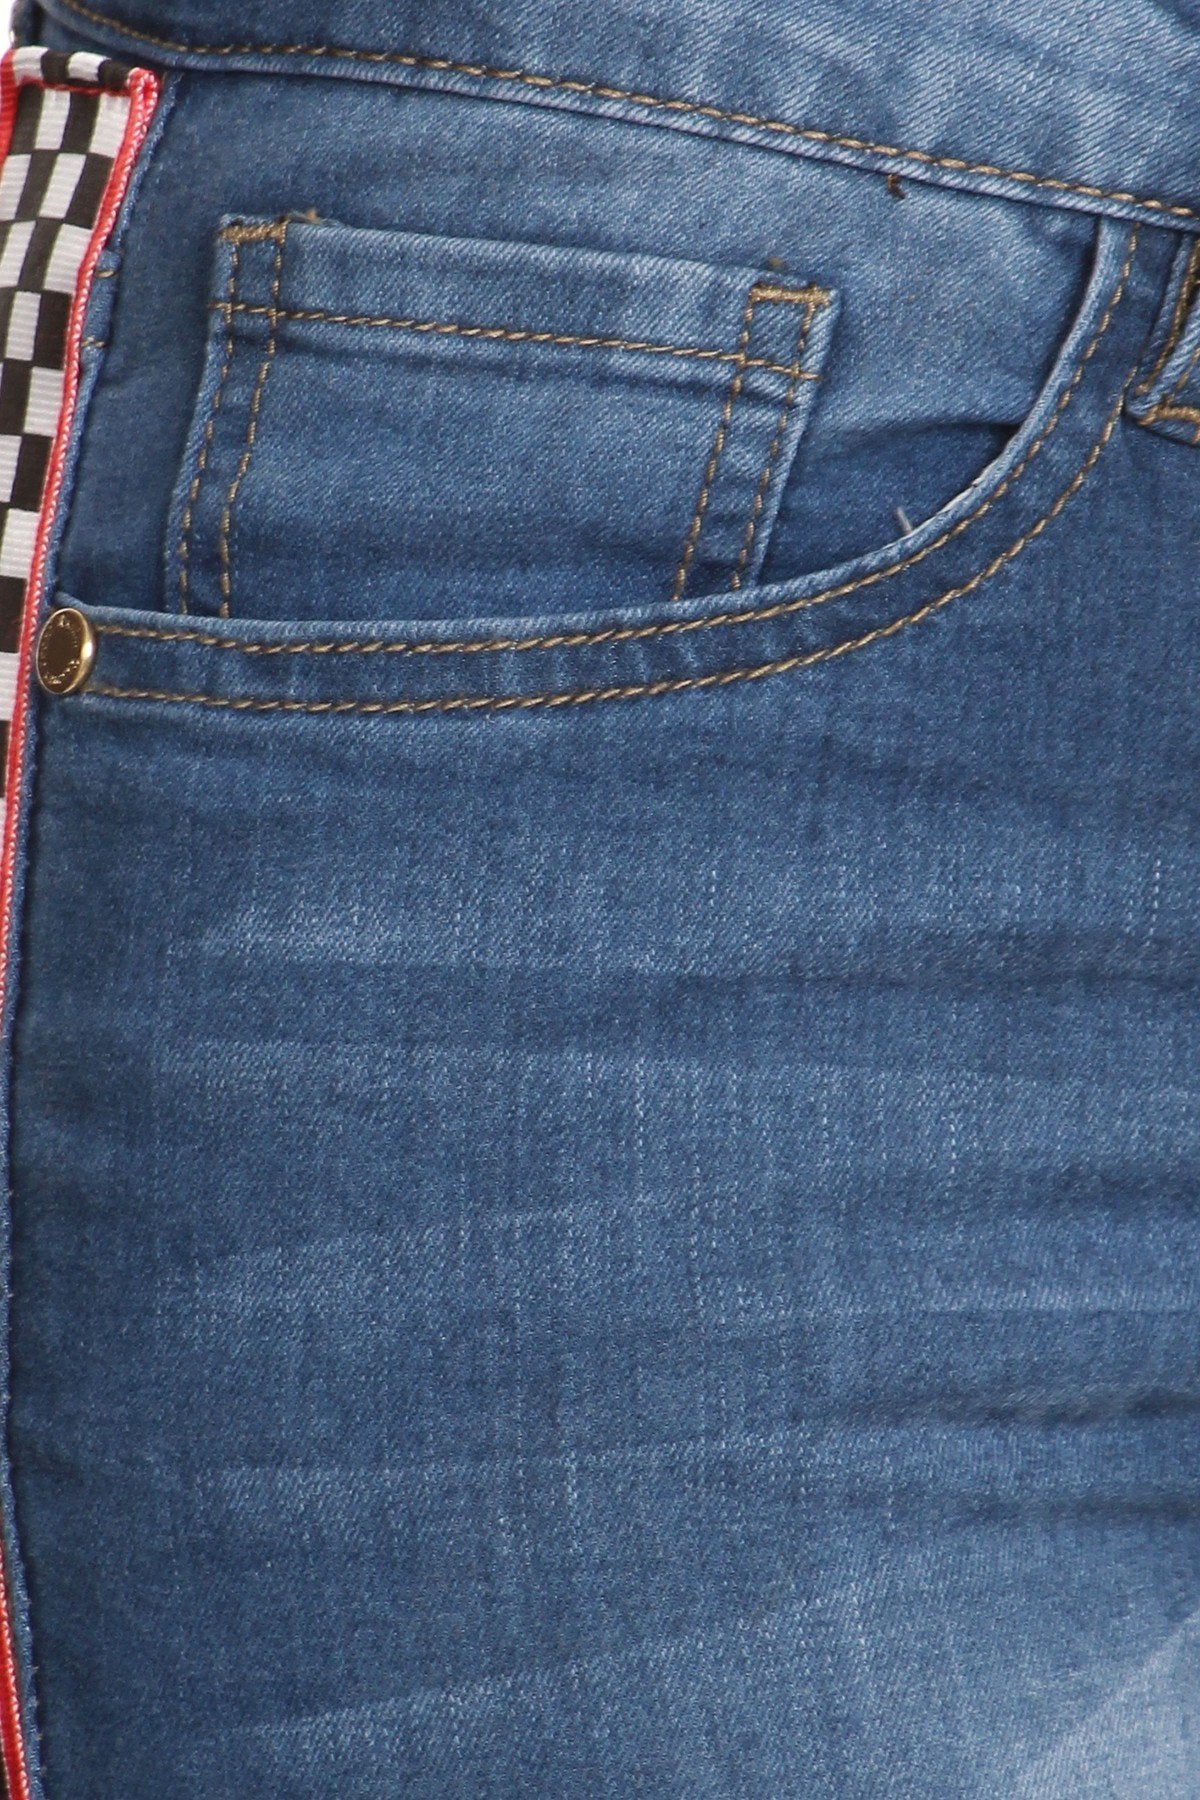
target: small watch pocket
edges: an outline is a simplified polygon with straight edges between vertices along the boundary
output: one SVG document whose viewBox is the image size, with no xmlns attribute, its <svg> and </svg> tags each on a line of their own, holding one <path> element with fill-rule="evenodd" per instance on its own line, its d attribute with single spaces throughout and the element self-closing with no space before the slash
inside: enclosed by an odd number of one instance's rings
<svg viewBox="0 0 1200 1800">
<path fill-rule="evenodd" d="M 322 222 L 228 220 L 219 231 L 205 371 L 168 529 L 168 603 L 193 613 L 299 619 L 532 614 L 654 604 L 753 584 L 769 544 L 776 504 L 813 400 L 837 305 L 830 290 L 791 274 L 569 248 L 353 229 Z"/>
</svg>

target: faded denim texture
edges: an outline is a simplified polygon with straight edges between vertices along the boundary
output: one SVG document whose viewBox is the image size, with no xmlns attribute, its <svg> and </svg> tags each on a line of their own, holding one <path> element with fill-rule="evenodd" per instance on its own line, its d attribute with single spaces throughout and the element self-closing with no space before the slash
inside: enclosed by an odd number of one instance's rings
<svg viewBox="0 0 1200 1800">
<path fill-rule="evenodd" d="M 10 1042 L 10 1472 L 39 1710 L 39 1800 L 398 1800 L 398 1796 L 792 1800 L 1194 1800 L 1200 1789 L 1200 1119 L 1197 1092 L 1200 451 L 1193 438 L 1200 20 L 1193 5 L 872 5 L 488 7 L 126 0 L 109 26 L 60 0 L 24 30 L 169 67 L 166 111 L 88 326 L 85 405 L 55 564 L 57 600 L 83 607 L 101 634 L 90 688 L 39 708 Z"/>
</svg>

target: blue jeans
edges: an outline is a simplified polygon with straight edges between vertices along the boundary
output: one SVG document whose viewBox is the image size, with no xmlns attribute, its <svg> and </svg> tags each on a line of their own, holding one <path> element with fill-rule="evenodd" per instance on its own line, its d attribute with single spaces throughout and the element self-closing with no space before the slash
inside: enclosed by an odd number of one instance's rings
<svg viewBox="0 0 1200 1800">
<path fill-rule="evenodd" d="M 96 659 L 76 691 L 37 699 L 20 779 L 6 1019 L 9 1285 L 5 1553 L 23 1777 L 34 1800 L 398 1800 L 398 1796 L 813 1800 L 1193 1800 L 1200 1791 L 1200 682 L 1200 115 L 1200 27 L 1186 6 L 792 0 L 419 6 L 388 0 L 50 0 L 24 10 L 24 38 L 157 69 L 162 93 L 87 303 L 77 410 L 40 605 L 80 610 Z"/>
</svg>

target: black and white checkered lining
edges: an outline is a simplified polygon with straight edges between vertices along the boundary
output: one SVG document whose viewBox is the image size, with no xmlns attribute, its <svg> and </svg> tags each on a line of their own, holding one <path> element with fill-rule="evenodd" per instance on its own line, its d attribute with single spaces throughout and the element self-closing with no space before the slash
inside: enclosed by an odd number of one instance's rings
<svg viewBox="0 0 1200 1800">
<path fill-rule="evenodd" d="M 8 724 L 14 709 L 17 655 L 51 452 L 62 412 L 68 327 L 77 284 L 129 116 L 128 70 L 110 59 L 85 53 L 64 54 L 27 46 L 11 53 L 15 111 L 8 150 L 0 167 L 0 751 L 6 750 Z"/>
</svg>

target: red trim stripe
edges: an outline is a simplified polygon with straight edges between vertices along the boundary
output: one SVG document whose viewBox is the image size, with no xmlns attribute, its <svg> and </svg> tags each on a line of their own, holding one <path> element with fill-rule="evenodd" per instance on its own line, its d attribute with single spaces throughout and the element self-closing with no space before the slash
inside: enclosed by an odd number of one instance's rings
<svg viewBox="0 0 1200 1800">
<path fill-rule="evenodd" d="M 159 80 L 147 70 L 132 70 L 127 90 L 130 103 L 125 130 L 75 286 L 66 345 L 63 397 L 42 500 L 33 562 L 26 598 L 19 651 L 15 706 L 9 734 L 5 790 L 7 799 L 0 859 L 0 1011 L 4 1004 L 12 934 L 21 794 L 25 770 L 32 681 L 32 665 L 50 543 L 72 429 L 80 372 L 79 356 L 86 309 L 97 261 L 113 228 L 136 160 L 143 144 L 158 97 Z M 10 1586 L 0 1551 L 0 1747 L 9 1800 L 32 1800 Z M 18 90 L 9 50 L 0 64 L 0 160 L 6 155 L 11 139 Z"/>
</svg>

